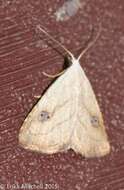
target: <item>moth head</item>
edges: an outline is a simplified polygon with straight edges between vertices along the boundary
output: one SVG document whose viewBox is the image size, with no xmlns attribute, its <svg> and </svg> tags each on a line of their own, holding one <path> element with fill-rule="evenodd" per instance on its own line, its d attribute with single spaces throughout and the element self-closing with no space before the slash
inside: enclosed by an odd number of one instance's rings
<svg viewBox="0 0 124 190">
<path fill-rule="evenodd" d="M 71 66 L 76 63 L 80 63 L 79 62 L 73 55 L 66 55 L 65 58 L 64 63 L 64 67 L 65 69 Z"/>
</svg>

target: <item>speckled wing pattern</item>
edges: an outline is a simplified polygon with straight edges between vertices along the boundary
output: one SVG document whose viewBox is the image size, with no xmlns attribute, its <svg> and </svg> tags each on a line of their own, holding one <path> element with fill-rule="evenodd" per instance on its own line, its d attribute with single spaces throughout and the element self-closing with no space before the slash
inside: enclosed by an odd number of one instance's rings
<svg viewBox="0 0 124 190">
<path fill-rule="evenodd" d="M 81 154 L 86 157 L 98 157 L 106 155 L 110 151 L 110 147 L 105 130 L 101 113 L 93 91 L 89 81 L 79 63 L 76 63 L 69 67 L 66 72 L 57 79 L 49 88 L 32 110 L 27 117 L 24 122 L 20 130 L 19 137 L 19 143 L 25 148 L 36 151 L 50 154 L 62 151 L 65 151 L 71 148 L 76 152 Z"/>
</svg>

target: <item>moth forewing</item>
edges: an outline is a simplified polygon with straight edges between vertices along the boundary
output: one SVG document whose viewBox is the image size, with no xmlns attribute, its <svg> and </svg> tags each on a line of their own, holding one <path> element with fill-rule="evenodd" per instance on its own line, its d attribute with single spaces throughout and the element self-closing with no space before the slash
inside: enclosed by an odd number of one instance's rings
<svg viewBox="0 0 124 190">
<path fill-rule="evenodd" d="M 63 48 L 69 54 L 71 58 L 72 64 L 48 89 L 35 106 L 29 114 L 25 120 L 20 130 L 19 137 L 19 143 L 25 148 L 36 151 L 50 154 L 62 151 L 65 151 L 71 148 L 75 151 L 86 157 L 99 157 L 108 154 L 110 150 L 110 146 L 108 141 L 102 116 L 100 109 L 93 90 L 91 85 L 88 79 L 79 63 L 79 60 L 84 53 L 92 46 L 94 42 L 89 44 L 86 50 L 82 51 L 77 60 L 72 53 L 52 37 L 43 29 L 38 28 L 43 32 L 52 40 Z M 99 37 L 97 36 L 94 41 Z"/>
</svg>

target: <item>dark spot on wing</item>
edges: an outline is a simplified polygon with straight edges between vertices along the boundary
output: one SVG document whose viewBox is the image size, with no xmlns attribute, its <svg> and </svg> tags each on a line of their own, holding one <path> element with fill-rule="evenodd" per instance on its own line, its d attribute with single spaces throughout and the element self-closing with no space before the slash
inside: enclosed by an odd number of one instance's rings
<svg viewBox="0 0 124 190">
<path fill-rule="evenodd" d="M 91 122 L 92 126 L 97 128 L 98 126 L 99 128 L 99 120 L 97 116 L 91 116 Z"/>
<path fill-rule="evenodd" d="M 44 122 L 48 120 L 49 118 L 50 120 L 50 114 L 46 111 L 42 111 L 40 115 L 40 121 Z"/>
</svg>

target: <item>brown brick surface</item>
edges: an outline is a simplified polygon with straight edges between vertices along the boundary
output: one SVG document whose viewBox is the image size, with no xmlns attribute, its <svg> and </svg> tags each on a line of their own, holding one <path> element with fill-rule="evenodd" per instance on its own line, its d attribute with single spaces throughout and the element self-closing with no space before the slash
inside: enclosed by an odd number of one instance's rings
<svg viewBox="0 0 124 190">
<path fill-rule="evenodd" d="M 94 0 L 90 1 L 82 0 L 83 6 L 75 14 L 65 21 L 57 21 L 55 15 L 56 10 L 61 7 L 65 1 L 49 0 L 44 1 L 42 0 L 1 0 L 0 3 L 0 189 L 10 190 L 15 188 L 21 190 L 21 185 L 25 185 L 25 190 L 31 189 L 32 183 L 32 189 L 80 190 L 124 190 L 124 97 L 124 90 L 123 86 L 124 82 L 124 0 Z M 54 155 L 45 155 L 38 153 L 25 150 L 18 145 L 18 136 L 19 130 L 24 119 L 37 100 L 35 96 L 42 94 L 52 80 L 42 75 L 42 70 L 51 74 L 57 73 L 62 70 L 63 62 L 63 57 L 59 52 L 64 53 L 62 49 L 57 47 L 56 44 L 50 43 L 49 39 L 41 33 L 35 31 L 36 25 L 40 24 L 46 27 L 55 38 L 59 40 L 77 56 L 81 49 L 85 47 L 87 41 L 91 35 L 92 26 L 95 30 L 94 37 L 98 31 L 99 22 L 102 24 L 102 31 L 100 37 L 96 43 L 85 55 L 81 60 L 81 64 L 91 82 L 94 89 L 104 116 L 107 131 L 111 145 L 111 153 L 103 158 L 86 159 L 72 151 L 65 153 L 58 153 Z"/>
</svg>

